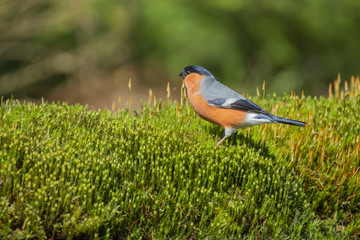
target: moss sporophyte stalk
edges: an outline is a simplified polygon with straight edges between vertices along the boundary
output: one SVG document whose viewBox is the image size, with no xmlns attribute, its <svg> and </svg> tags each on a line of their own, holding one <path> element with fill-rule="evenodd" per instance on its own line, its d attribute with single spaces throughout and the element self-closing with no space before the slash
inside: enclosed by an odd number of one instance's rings
<svg viewBox="0 0 360 240">
<path fill-rule="evenodd" d="M 208 238 L 315 239 L 338 239 L 357 238 L 360 231 L 359 197 L 360 99 L 360 80 L 354 77 L 346 84 L 337 79 L 330 89 L 329 97 L 317 97 L 289 95 L 263 97 L 261 93 L 250 99 L 275 114 L 298 119 L 309 123 L 307 127 L 301 129 L 275 125 L 258 126 L 240 131 L 229 139 L 220 150 L 213 146 L 222 134 L 221 129 L 196 117 L 183 96 L 180 104 L 170 99 L 164 103 L 151 94 L 149 102 L 135 113 L 125 110 L 116 112 L 104 111 L 94 111 L 80 105 L 70 106 L 65 103 L 21 104 L 15 100 L 2 100 L 0 111 L 0 237 L 10 239 L 84 238 L 95 239 L 135 239 Z"/>
</svg>

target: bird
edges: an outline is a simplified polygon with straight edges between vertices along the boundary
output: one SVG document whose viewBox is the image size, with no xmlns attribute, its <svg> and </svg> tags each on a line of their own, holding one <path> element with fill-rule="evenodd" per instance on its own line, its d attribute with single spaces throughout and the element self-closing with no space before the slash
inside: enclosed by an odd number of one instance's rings
<svg viewBox="0 0 360 240">
<path fill-rule="evenodd" d="M 225 133 L 223 138 L 217 142 L 216 147 L 220 147 L 224 140 L 229 137 L 237 131 L 237 129 L 242 129 L 256 125 L 263 124 L 276 123 L 292 125 L 302 127 L 306 126 L 306 122 L 299 121 L 280 117 L 271 114 L 253 102 L 230 88 L 219 82 L 215 78 L 208 70 L 201 66 L 189 65 L 183 69 L 179 75 L 183 80 L 186 90 L 188 99 L 192 107 L 198 116 L 211 123 L 221 126 L 224 130 Z"/>
</svg>

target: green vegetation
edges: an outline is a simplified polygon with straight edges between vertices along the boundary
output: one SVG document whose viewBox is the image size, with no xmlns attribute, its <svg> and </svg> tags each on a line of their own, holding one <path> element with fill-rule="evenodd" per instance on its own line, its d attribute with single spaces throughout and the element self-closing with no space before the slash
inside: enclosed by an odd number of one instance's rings
<svg viewBox="0 0 360 240">
<path fill-rule="evenodd" d="M 125 111 L 114 113 L 107 111 L 94 111 L 82 106 L 69 106 L 65 103 L 21 104 L 14 100 L 2 100 L 0 112 L 0 238 L 21 239 L 62 239 L 67 238 L 84 239 L 140 239 L 191 238 L 202 239 L 209 236 L 220 239 L 230 238 L 291 239 L 338 239 L 358 236 L 360 231 L 359 157 L 360 139 L 360 80 L 352 78 L 351 84 L 345 84 L 344 90 L 340 90 L 339 80 L 334 83 L 329 98 L 315 98 L 291 95 L 273 96 L 263 99 L 256 97 L 251 99 L 277 115 L 302 120 L 309 124 L 304 128 L 282 125 L 257 126 L 246 130 L 241 130 L 225 142 L 222 148 L 218 149 L 214 146 L 223 133 L 221 129 L 198 118 L 182 98 L 180 103 L 170 101 L 170 93 L 168 103 L 159 101 L 147 104 L 139 111 L 132 113 Z"/>
</svg>

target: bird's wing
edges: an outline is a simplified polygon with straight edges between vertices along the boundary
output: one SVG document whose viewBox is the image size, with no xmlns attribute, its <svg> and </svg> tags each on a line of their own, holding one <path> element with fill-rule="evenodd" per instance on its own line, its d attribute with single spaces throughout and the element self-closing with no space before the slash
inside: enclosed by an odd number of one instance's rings
<svg viewBox="0 0 360 240">
<path fill-rule="evenodd" d="M 267 115 L 272 115 L 266 111 L 256 104 L 250 100 L 246 99 L 241 99 L 231 98 L 227 99 L 221 98 L 216 98 L 218 99 L 207 100 L 208 104 L 214 107 L 238 110 L 254 113 L 259 113 Z"/>
<path fill-rule="evenodd" d="M 224 108 L 238 110 L 255 113 L 260 113 L 268 115 L 272 115 L 253 102 L 247 99 L 240 94 L 231 89 L 217 81 L 214 77 L 204 77 L 201 84 L 200 92 L 208 104 L 214 107 Z"/>
</svg>

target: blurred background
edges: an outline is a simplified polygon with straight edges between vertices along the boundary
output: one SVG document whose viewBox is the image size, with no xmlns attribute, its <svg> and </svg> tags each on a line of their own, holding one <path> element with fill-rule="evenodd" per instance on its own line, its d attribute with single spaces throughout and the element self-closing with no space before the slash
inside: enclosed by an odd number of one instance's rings
<svg viewBox="0 0 360 240">
<path fill-rule="evenodd" d="M 181 79 L 178 75 L 186 65 L 202 65 L 212 72 L 220 81 L 242 93 L 256 95 L 256 87 L 260 88 L 265 79 L 267 93 L 289 93 L 293 90 L 299 94 L 304 90 L 306 95 L 327 95 L 328 83 L 333 81 L 339 72 L 344 80 L 360 73 L 360 0 L 275 1 L 225 0 L 220 1 L 210 0 L 191 1 L 187 0 L 65 0 L 57 1 L 35 0 L 0 0 L 0 96 L 7 98 L 13 96 L 22 100 L 37 101 L 43 97 L 46 101 L 66 101 L 70 103 L 88 104 L 92 108 L 122 108 L 129 99 L 128 81 L 131 77 L 133 106 L 139 106 L 140 99 L 147 101 L 150 87 L 157 97 L 165 98 L 167 82 L 170 82 L 172 99 L 176 99 L 180 95 Z"/>
</svg>

